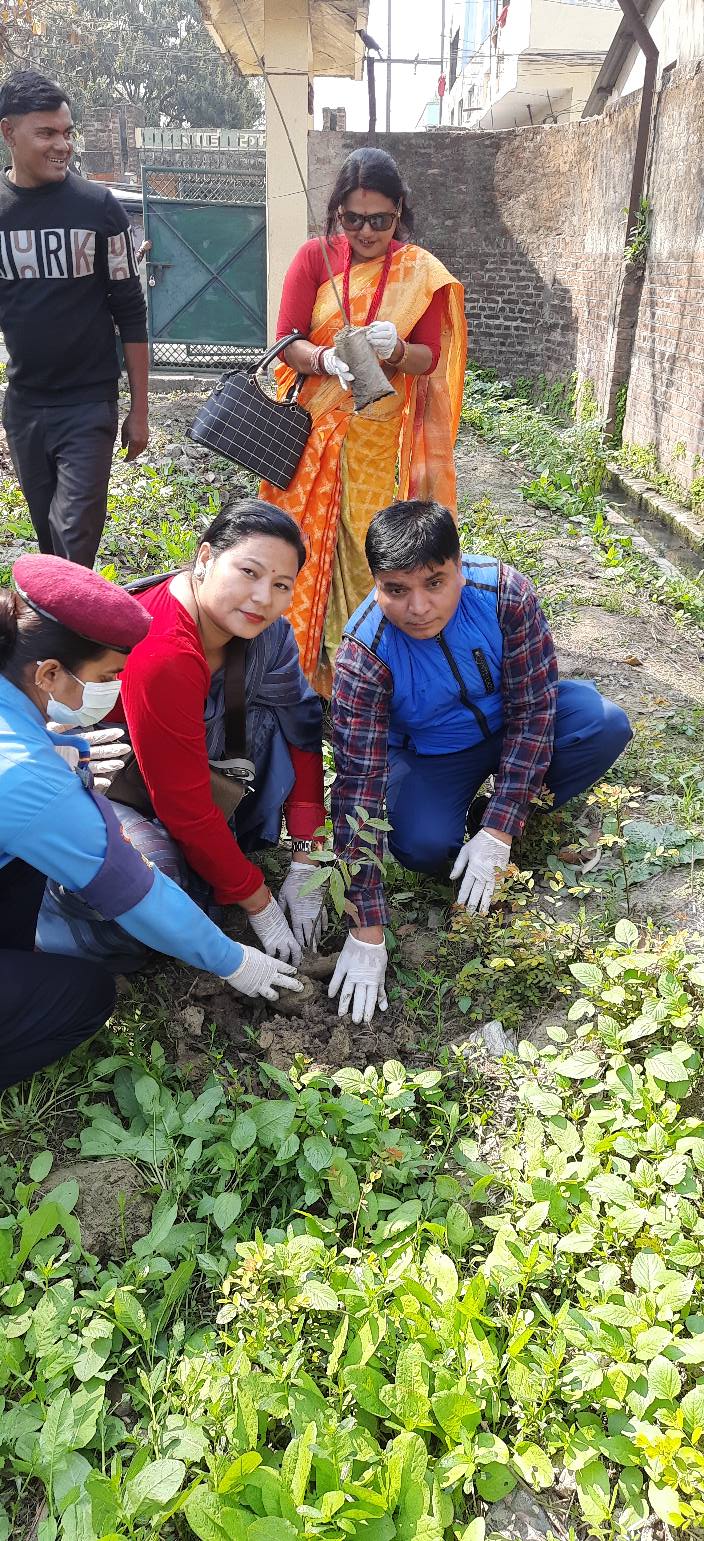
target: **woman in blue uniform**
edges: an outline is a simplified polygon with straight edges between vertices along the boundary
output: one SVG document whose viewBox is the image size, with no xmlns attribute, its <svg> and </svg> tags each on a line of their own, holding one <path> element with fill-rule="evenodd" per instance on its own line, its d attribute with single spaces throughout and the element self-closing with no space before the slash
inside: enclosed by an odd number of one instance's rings
<svg viewBox="0 0 704 1541">
<path fill-rule="evenodd" d="M 242 994 L 277 999 L 277 988 L 301 989 L 292 966 L 230 940 L 171 880 L 147 862 L 126 838 L 109 802 L 87 788 L 58 752 L 48 724 L 79 731 L 99 721 L 114 707 L 119 691 L 119 673 L 131 648 L 146 635 L 151 618 L 136 599 L 91 571 L 51 555 L 23 556 L 13 567 L 14 590 L 0 590 L 0 1046 L 0 1088 L 11 1085 L 52 1062 L 97 1031 L 107 1020 L 114 1005 L 114 985 L 106 969 L 83 960 L 35 952 L 35 926 L 47 876 L 83 898 L 105 919 L 116 919 L 130 935 L 192 966 L 217 974 Z"/>
</svg>

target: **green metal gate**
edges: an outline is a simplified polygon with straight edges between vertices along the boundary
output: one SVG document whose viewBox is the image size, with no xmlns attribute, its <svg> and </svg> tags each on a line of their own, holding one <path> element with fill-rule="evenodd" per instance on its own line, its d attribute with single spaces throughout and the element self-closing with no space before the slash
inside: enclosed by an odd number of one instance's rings
<svg viewBox="0 0 704 1541">
<path fill-rule="evenodd" d="M 150 359 L 152 367 L 218 369 L 256 353 L 266 344 L 266 226 L 263 174 L 236 171 L 143 166 L 142 171 L 146 239 L 152 242 L 147 264 Z"/>
</svg>

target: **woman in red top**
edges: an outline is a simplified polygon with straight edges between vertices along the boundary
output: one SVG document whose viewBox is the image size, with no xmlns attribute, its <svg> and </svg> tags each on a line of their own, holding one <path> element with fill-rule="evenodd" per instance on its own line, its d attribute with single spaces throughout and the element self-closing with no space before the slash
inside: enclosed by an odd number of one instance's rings
<svg viewBox="0 0 704 1541">
<path fill-rule="evenodd" d="M 135 648 L 123 672 L 120 715 L 126 718 L 129 735 L 156 817 L 156 824 L 115 803 L 132 843 L 186 885 L 196 897 L 242 907 L 267 954 L 298 963 L 303 945 L 315 945 L 323 924 L 320 894 L 300 894 L 313 872 L 308 860 L 315 832 L 324 822 L 321 704 L 303 675 L 291 626 L 285 618 L 306 553 L 297 525 L 289 516 L 262 501 L 247 500 L 222 510 L 205 533 L 191 568 L 139 588 L 139 601 L 153 618 L 147 638 Z M 243 798 L 229 823 L 211 793 L 210 769 L 226 758 L 224 680 L 225 651 L 233 638 L 244 638 L 247 755 L 255 767 L 254 793 Z M 261 870 L 244 854 L 257 847 L 277 845 L 284 811 L 292 844 L 293 860 L 277 902 L 266 885 Z M 115 938 L 100 921 L 90 927 L 80 920 L 80 940 L 91 956 L 119 956 L 124 968 L 125 938 Z"/>
<path fill-rule="evenodd" d="M 297 472 L 286 491 L 262 483 L 261 494 L 294 516 L 306 536 L 310 556 L 292 605 L 291 618 L 305 672 L 324 694 L 330 694 L 331 667 L 346 622 L 373 585 L 364 553 L 365 536 L 372 517 L 396 498 L 434 499 L 454 509 L 456 500 L 453 446 L 459 422 L 466 355 L 466 330 L 462 287 L 439 261 L 411 239 L 413 219 L 408 190 L 393 159 L 383 150 L 367 147 L 351 154 L 340 170 L 329 201 L 326 252 L 336 282 L 332 284 L 320 242 L 310 240 L 297 252 L 284 282 L 277 332 L 279 338 L 297 329 L 307 339 L 290 344 L 278 373 L 280 390 L 286 392 L 298 373 L 306 376 L 300 396 L 314 423 Z M 395 392 L 357 414 L 353 410 L 350 369 L 335 353 L 335 340 L 343 325 L 338 296 L 353 327 L 364 328 Z"/>
</svg>

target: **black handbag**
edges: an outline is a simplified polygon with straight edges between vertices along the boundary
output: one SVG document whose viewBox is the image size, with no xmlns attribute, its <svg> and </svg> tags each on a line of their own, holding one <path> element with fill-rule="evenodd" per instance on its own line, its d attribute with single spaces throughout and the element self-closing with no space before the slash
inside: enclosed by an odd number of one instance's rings
<svg viewBox="0 0 704 1541">
<path fill-rule="evenodd" d="M 208 400 L 200 407 L 189 431 L 190 438 L 283 489 L 288 487 L 298 467 L 310 433 L 312 421 L 310 414 L 297 400 L 303 376 L 298 375 L 284 400 L 276 401 L 263 390 L 258 378 L 261 371 L 292 342 L 305 339 L 301 333 L 292 333 L 279 341 L 246 370 L 225 372 Z"/>
</svg>

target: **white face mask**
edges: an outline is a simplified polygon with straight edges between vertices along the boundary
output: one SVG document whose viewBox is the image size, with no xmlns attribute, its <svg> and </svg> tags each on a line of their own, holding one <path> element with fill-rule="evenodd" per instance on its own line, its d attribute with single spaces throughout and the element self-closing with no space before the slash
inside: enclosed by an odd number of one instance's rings
<svg viewBox="0 0 704 1541">
<path fill-rule="evenodd" d="M 69 670 L 65 670 L 83 687 L 82 703 L 80 707 L 73 708 L 49 695 L 47 714 L 50 721 L 63 726 L 82 727 L 88 728 L 100 721 L 113 709 L 119 697 L 121 686 L 121 680 L 106 682 L 82 681 Z"/>
</svg>

